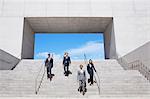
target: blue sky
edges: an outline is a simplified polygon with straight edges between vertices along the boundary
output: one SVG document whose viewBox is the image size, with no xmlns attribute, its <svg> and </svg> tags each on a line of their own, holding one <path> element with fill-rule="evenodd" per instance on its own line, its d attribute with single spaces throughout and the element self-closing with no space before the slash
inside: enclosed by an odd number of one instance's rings
<svg viewBox="0 0 150 99">
<path fill-rule="evenodd" d="M 93 34 L 74 34 L 76 33 L 70 34 L 59 34 L 61 33 L 56 34 L 52 34 L 48 33 L 49 34 L 43 33 L 39 33 L 35 34 L 34 57 L 34 59 L 44 59 L 46 58 L 48 53 L 52 53 L 55 59 L 57 60 L 62 59 L 64 52 L 68 51 L 70 55 L 73 60 L 80 60 L 84 58 L 83 56 L 84 54 L 85 53 L 88 59 L 104 59 L 104 47 L 103 34 L 99 33 Z"/>
</svg>

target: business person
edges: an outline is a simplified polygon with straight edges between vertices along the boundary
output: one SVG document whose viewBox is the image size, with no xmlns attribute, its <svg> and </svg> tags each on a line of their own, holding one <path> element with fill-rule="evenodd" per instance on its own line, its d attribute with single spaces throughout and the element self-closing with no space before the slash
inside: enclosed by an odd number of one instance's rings
<svg viewBox="0 0 150 99">
<path fill-rule="evenodd" d="M 87 90 L 86 87 L 86 72 L 83 68 L 83 65 L 80 65 L 80 68 L 77 73 L 77 79 L 79 83 L 79 87 L 78 90 L 81 94 L 82 91 L 83 96 Z"/>
<path fill-rule="evenodd" d="M 90 59 L 88 64 L 87 67 L 88 74 L 90 75 L 90 80 L 89 78 L 88 83 L 90 83 L 90 85 L 93 85 L 93 81 L 94 71 L 96 72 L 96 70 L 94 66 L 93 61 Z"/>
<path fill-rule="evenodd" d="M 47 57 L 45 61 L 45 65 L 47 68 L 47 80 L 49 77 L 51 81 L 53 74 L 52 76 L 52 71 L 51 71 L 53 67 L 53 56 L 52 54 L 52 58 L 50 54 L 48 54 L 48 59 Z"/>
<path fill-rule="evenodd" d="M 68 74 L 72 72 L 69 71 L 69 65 L 71 64 L 71 60 L 69 55 L 66 51 L 64 54 L 63 60 L 64 72 L 65 76 L 66 76 L 70 75 Z"/>
</svg>

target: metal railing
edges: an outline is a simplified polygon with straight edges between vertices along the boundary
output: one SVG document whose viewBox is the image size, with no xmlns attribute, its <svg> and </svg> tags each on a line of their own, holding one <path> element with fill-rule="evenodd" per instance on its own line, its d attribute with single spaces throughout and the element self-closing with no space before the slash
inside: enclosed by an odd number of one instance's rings
<svg viewBox="0 0 150 99">
<path fill-rule="evenodd" d="M 40 88 L 44 78 L 45 72 L 46 71 L 44 63 L 42 63 L 42 64 L 39 71 L 37 77 L 36 75 L 35 84 L 35 94 L 38 94 Z"/>
<path fill-rule="evenodd" d="M 96 82 L 97 88 L 98 86 L 98 92 L 100 96 L 100 80 L 99 76 L 97 72 L 96 73 L 95 71 L 96 75 L 94 75 L 94 78 Z M 87 61 L 86 54 L 84 54 L 84 59 L 86 67 L 87 65 Z M 98 78 L 98 80 L 96 79 Z M 96 77 L 97 75 L 97 78 Z"/>
<path fill-rule="evenodd" d="M 97 71 L 95 76 L 94 74 L 94 78 L 95 78 L 98 89 L 99 94 L 100 96 L 100 79 L 98 74 Z M 98 81 L 96 78 L 96 74 L 98 79 Z"/>
<path fill-rule="evenodd" d="M 128 63 L 128 68 L 131 69 L 138 70 L 141 64 L 139 60 L 135 60 L 135 61 Z"/>
<path fill-rule="evenodd" d="M 147 67 L 149 66 L 147 66 L 142 62 L 140 60 L 136 60 L 128 63 L 124 58 L 121 58 L 117 59 L 118 63 L 126 70 L 138 70 L 146 79 L 150 81 L 150 68 Z M 148 59 L 148 61 L 149 61 L 149 60 Z"/>
<path fill-rule="evenodd" d="M 150 68 L 149 68 L 143 63 L 139 60 L 135 60 L 135 61 L 129 63 L 130 70 L 131 69 L 138 70 L 146 79 L 150 81 Z"/>
</svg>

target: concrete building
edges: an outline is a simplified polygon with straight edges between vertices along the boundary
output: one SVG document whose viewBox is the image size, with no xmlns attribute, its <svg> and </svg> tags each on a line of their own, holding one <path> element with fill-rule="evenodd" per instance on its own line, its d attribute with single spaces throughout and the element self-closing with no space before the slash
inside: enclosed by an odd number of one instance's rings
<svg viewBox="0 0 150 99">
<path fill-rule="evenodd" d="M 49 32 L 47 33 L 56 32 L 94 32 L 103 32 L 105 36 L 105 46 L 106 58 L 112 58 L 116 57 L 116 53 L 120 57 L 125 55 L 134 50 L 140 46 L 146 43 L 150 40 L 150 2 L 147 0 L 88 0 L 10 0 L 0 0 L 0 48 L 5 51 L 18 58 L 33 58 L 34 32 Z"/>
<path fill-rule="evenodd" d="M 101 67 L 96 67 L 100 70 L 99 74 L 102 72 L 101 76 L 104 81 L 102 86 L 103 90 L 102 92 L 111 95 L 119 95 L 121 94 L 126 96 L 133 95 L 149 95 L 150 91 L 149 84 L 150 83 L 146 80 L 150 80 L 150 41 L 150 0 L 0 0 L 0 70 L 4 70 L 13 69 L 17 65 L 16 70 L 10 71 L 0 71 L 0 78 L 2 82 L 0 82 L 0 96 L 23 96 L 28 94 L 32 96 L 36 94 L 34 94 L 33 83 L 38 71 L 40 70 L 39 63 L 43 63 L 41 61 L 27 60 L 23 59 L 32 59 L 34 55 L 34 34 L 38 32 L 39 33 L 81 33 L 91 33 L 104 32 L 105 57 L 107 59 L 116 59 L 119 61 L 113 60 L 107 60 L 98 62 L 96 66 L 103 66 Z M 45 90 L 54 90 L 43 87 L 41 95 L 45 94 Z M 91 88 L 91 92 L 89 94 L 97 93 L 97 91 Z M 132 69 L 140 71 L 125 71 L 124 69 Z M 44 78 L 45 86 L 49 86 L 47 80 Z M 108 83 L 114 79 L 112 78 L 117 78 L 116 82 Z M 68 90 L 62 88 L 67 96 L 68 94 Z M 72 76 L 70 82 L 74 81 L 75 76 Z M 26 88 L 22 87 L 22 89 L 19 88 L 23 84 L 25 84 Z M 56 77 L 56 81 L 60 82 L 60 79 Z M 67 84 L 64 86 L 72 86 L 71 84 Z M 118 83 L 123 85 L 118 87 Z M 60 84 L 54 87 L 58 88 Z M 34 76 L 29 75 L 31 72 Z M 127 87 L 122 87 L 124 84 Z M 70 92 L 75 92 L 72 89 Z M 144 77 L 140 75 L 143 73 Z M 7 81 L 9 77 L 11 80 Z M 60 96 L 64 94 L 59 93 Z M 10 77 L 11 74 L 14 78 Z M 78 63 L 74 63 L 75 66 Z M 60 75 L 58 72 L 56 74 Z M 13 89 L 9 91 L 8 89 Z M 53 94 L 51 92 L 50 96 Z M 126 79 L 121 78 L 125 77 Z M 55 66 L 59 66 L 58 64 Z M 124 68 L 123 70 L 121 66 Z"/>
<path fill-rule="evenodd" d="M 55 33 L 60 32 L 72 32 L 82 33 L 82 32 L 86 33 L 93 32 L 91 33 L 99 32 L 103 32 L 105 40 L 105 57 L 106 59 L 122 57 L 133 51 L 146 43 L 150 41 L 150 2 L 147 0 L 88 0 L 10 0 L 0 0 L 0 49 L 5 52 L 6 52 L 15 57 L 20 59 L 29 58 L 33 58 L 34 50 L 34 33 L 39 32 Z M 147 58 L 150 55 L 148 54 Z"/>
</svg>

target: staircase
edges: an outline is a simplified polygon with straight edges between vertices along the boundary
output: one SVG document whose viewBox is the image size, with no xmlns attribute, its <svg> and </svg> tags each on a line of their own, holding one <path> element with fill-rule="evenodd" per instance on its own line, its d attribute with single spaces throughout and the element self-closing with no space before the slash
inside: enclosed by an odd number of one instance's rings
<svg viewBox="0 0 150 99">
<path fill-rule="evenodd" d="M 83 61 L 73 61 L 70 67 L 71 72 L 72 70 L 72 74 L 68 77 L 64 76 L 62 63 L 61 61 L 57 62 L 54 62 L 54 66 L 52 70 L 52 71 L 55 75 L 52 81 L 51 82 L 47 79 L 47 75 L 45 73 L 44 78 L 38 93 L 36 96 L 35 91 L 35 80 L 41 67 L 44 61 L 40 60 L 22 60 L 16 67 L 14 70 L 1 70 L 0 73 L 0 97 L 4 96 L 5 97 L 10 97 L 8 96 L 17 97 L 24 97 L 24 96 L 28 97 L 32 96 L 33 97 L 70 97 L 83 98 L 94 97 L 95 96 L 99 97 L 98 88 L 97 84 L 92 85 L 94 86 L 89 86 L 89 84 L 87 84 L 87 93 L 83 97 L 77 90 L 78 86 L 77 79 L 77 70 L 79 69 L 79 65 L 81 64 L 85 65 Z M 104 60 L 102 61 L 94 61 L 95 67 L 97 70 L 100 80 L 100 97 L 107 96 L 115 97 L 122 96 L 149 96 L 150 92 L 150 85 L 149 81 L 144 78 L 138 71 L 134 70 L 125 70 L 120 66 L 116 60 Z M 85 68 L 86 70 L 86 65 Z M 88 74 L 87 77 L 88 79 Z"/>
</svg>

